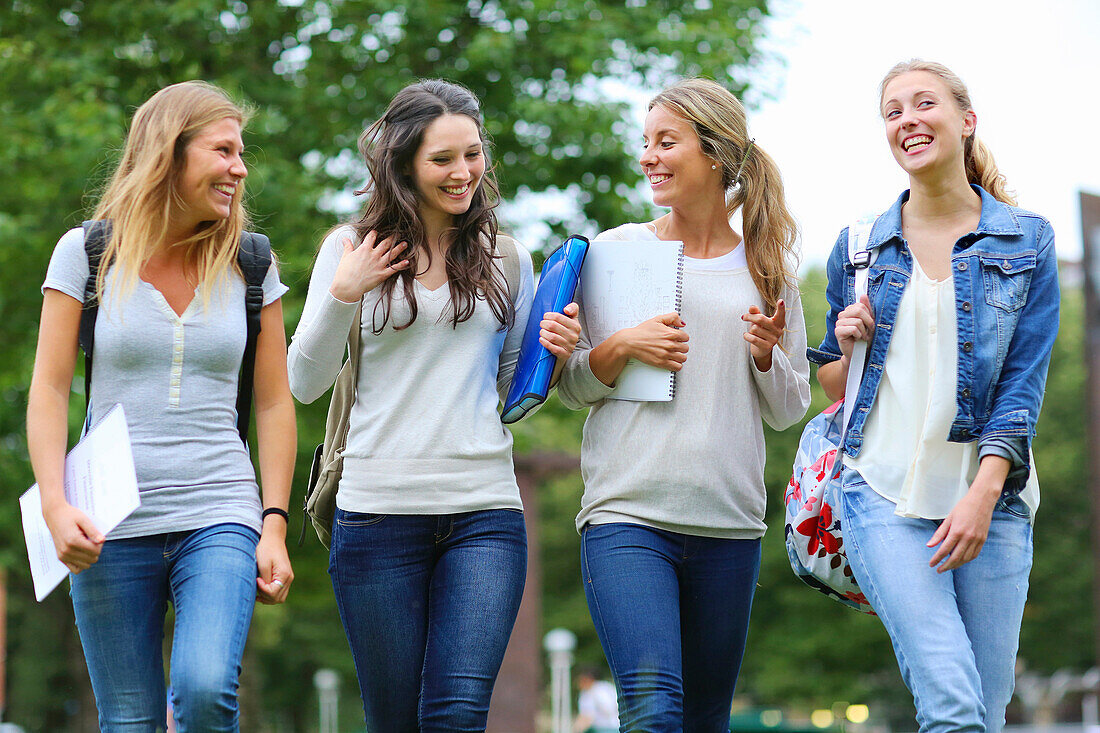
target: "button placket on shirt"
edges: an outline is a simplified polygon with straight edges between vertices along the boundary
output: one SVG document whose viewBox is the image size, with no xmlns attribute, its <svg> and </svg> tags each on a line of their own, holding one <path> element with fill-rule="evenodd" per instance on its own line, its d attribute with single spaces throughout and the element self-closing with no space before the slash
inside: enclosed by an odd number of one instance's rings
<svg viewBox="0 0 1100 733">
<path fill-rule="evenodd" d="M 184 351 L 184 325 L 182 320 L 177 317 L 174 321 L 173 328 L 173 342 L 169 396 L 169 407 L 179 407 L 181 388 Z"/>
</svg>

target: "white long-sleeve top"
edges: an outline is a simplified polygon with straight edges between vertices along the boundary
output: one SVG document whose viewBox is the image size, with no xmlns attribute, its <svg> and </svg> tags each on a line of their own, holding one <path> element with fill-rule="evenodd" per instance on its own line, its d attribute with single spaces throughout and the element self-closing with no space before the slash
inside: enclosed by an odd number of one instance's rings
<svg viewBox="0 0 1100 733">
<path fill-rule="evenodd" d="M 591 407 L 583 432 L 581 463 L 585 489 L 576 525 L 629 522 L 697 536 L 750 539 L 764 535 L 765 492 L 763 475 L 765 452 L 762 420 L 778 430 L 791 426 L 803 416 L 810 402 L 809 367 L 805 356 L 806 334 L 798 289 L 788 288 L 782 296 L 786 304 L 788 330 L 768 372 L 758 371 L 743 336 L 749 325 L 740 319 L 752 304 L 764 309 L 740 248 L 720 258 L 701 260 L 685 257 L 681 316 L 690 339 L 686 364 L 676 375 L 675 398 L 669 402 L 636 402 L 606 399 L 612 390 L 592 374 L 588 359 L 592 346 L 583 327 L 581 341 L 567 364 L 558 387 L 559 396 L 569 408 Z M 601 234 L 597 238 L 624 240 L 656 239 L 656 235 L 643 224 L 628 224 Z"/>
<path fill-rule="evenodd" d="M 407 323 L 409 311 L 400 287 L 395 290 L 390 319 L 381 335 L 373 334 L 372 319 L 382 288 L 369 291 L 363 298 L 362 348 L 356 399 L 350 412 L 349 432 L 336 505 L 345 511 L 400 514 L 441 514 L 497 508 L 522 508 L 511 457 L 512 436 L 500 421 L 497 406 L 510 384 L 533 296 L 533 269 L 529 253 L 517 243 L 521 277 L 515 301 L 516 320 L 506 333 L 486 303 L 480 299 L 471 318 L 453 328 L 450 293 L 447 283 L 433 292 L 416 282 L 417 320 L 402 331 L 392 326 Z M 342 254 L 342 237 L 356 237 L 349 226 L 332 232 L 322 244 L 311 277 L 306 303 L 287 355 L 291 392 L 302 402 L 310 403 L 330 389 L 341 367 L 357 304 L 340 302 L 328 292 Z"/>
<path fill-rule="evenodd" d="M 956 414 L 958 354 L 956 304 L 953 277 L 938 281 L 929 278 L 914 257 L 913 275 L 900 300 L 878 392 L 864 428 L 864 445 L 858 457 L 845 459 L 846 464 L 857 470 L 874 491 L 897 505 L 895 515 L 943 520 L 968 492 L 980 466 L 978 442 L 954 443 L 947 439 Z M 1033 520 L 1039 505 L 1039 485 L 1033 460 L 1032 469 L 1020 498 L 1029 508 Z"/>
</svg>

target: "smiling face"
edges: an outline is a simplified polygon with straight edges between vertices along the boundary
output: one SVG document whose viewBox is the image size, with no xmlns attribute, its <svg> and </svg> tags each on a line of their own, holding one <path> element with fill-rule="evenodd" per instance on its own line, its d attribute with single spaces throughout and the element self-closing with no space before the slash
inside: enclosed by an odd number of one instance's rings
<svg viewBox="0 0 1100 733">
<path fill-rule="evenodd" d="M 485 160 L 483 146 L 477 123 L 465 114 L 444 114 L 434 120 L 425 130 L 419 147 L 414 155 L 411 166 L 411 173 L 419 204 L 420 214 L 429 228 L 445 228 L 451 225 L 455 216 L 468 212 L 473 197 L 485 173 Z"/>
<path fill-rule="evenodd" d="M 944 171 L 965 171 L 964 160 L 965 140 L 975 132 L 976 116 L 973 110 L 961 110 L 944 81 L 935 74 L 925 71 L 909 71 L 894 78 L 883 88 L 882 109 L 888 142 L 895 159 L 911 177 L 938 174 Z"/>
<path fill-rule="evenodd" d="M 647 115 L 643 130 L 644 149 L 639 162 L 650 183 L 655 205 L 670 207 L 686 203 L 714 189 L 719 193 L 723 192 L 721 168 L 711 168 L 716 163 L 702 152 L 699 138 L 692 124 L 659 104 L 653 107 Z"/>
<path fill-rule="evenodd" d="M 248 172 L 242 158 L 243 148 L 240 123 L 234 118 L 225 118 L 202 128 L 192 139 L 185 149 L 183 167 L 177 183 L 177 189 L 181 206 L 174 218 L 174 227 L 182 231 L 191 232 L 204 222 L 228 218 L 231 214 L 233 198 L 239 194 L 238 189 Z"/>
</svg>

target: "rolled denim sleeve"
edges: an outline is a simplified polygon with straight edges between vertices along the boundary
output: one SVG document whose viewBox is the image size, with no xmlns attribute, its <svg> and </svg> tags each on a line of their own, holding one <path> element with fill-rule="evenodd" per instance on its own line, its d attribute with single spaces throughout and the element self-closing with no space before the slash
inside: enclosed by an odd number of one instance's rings
<svg viewBox="0 0 1100 733">
<path fill-rule="evenodd" d="M 819 347 L 815 348 L 809 347 L 806 351 L 808 360 L 819 365 L 830 363 L 839 360 L 842 356 L 834 331 L 838 315 L 848 304 L 847 282 L 848 278 L 845 267 L 847 256 L 848 228 L 846 226 L 841 232 L 826 265 L 827 281 L 826 297 L 828 307 L 824 337 Z"/>
<path fill-rule="evenodd" d="M 978 440 L 980 454 L 997 453 L 997 448 L 1005 449 L 1007 444 L 1012 446 L 1009 458 L 1014 464 L 1009 477 L 1026 479 L 1029 471 L 1028 458 L 1044 395 L 1046 378 L 1053 346 L 1058 331 L 1060 300 L 1053 230 L 1048 222 L 1044 222 L 1038 238 L 1038 251 L 1025 305 L 1022 309 L 995 389 L 990 417 Z"/>
</svg>

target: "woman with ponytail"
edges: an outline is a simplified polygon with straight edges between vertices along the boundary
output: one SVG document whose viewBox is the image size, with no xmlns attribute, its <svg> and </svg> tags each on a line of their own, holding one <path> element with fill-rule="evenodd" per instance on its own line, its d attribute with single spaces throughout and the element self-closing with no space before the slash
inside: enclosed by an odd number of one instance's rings
<svg viewBox="0 0 1100 733">
<path fill-rule="evenodd" d="M 801 419 L 810 401 L 802 309 L 792 269 L 796 224 L 786 208 L 781 178 L 773 161 L 748 135 L 744 109 L 734 95 L 713 81 L 690 78 L 664 90 L 651 101 L 645 123 L 640 164 L 652 188 L 655 203 L 671 210 L 652 222 L 626 224 L 598 235 L 608 240 L 682 240 L 685 256 L 681 312 L 658 316 L 593 345 L 582 327 L 581 341 L 565 369 L 558 393 L 573 410 L 589 406 L 581 457 L 585 489 L 576 525 L 582 536 L 582 572 L 590 611 L 618 687 L 621 731 L 728 731 L 729 709 L 745 645 L 750 609 L 758 573 L 765 504 L 763 422 L 781 430 Z M 676 397 L 670 402 L 636 402 L 607 399 L 629 358 L 677 372 Z M 741 209 L 744 237 L 732 229 L 730 219 Z"/>
<path fill-rule="evenodd" d="M 1016 207 L 987 149 L 975 137 L 977 119 L 965 87 L 956 75 L 940 64 L 912 60 L 891 68 L 880 88 L 880 103 L 891 153 L 910 178 L 910 187 L 876 222 L 868 242 L 873 254 L 867 295 L 851 304 L 854 274 L 847 255 L 847 230 L 841 233 L 828 264 L 828 314 L 826 338 L 808 357 L 820 365 L 817 376 L 829 397 L 856 400 L 844 444 L 842 515 L 846 553 L 857 581 L 889 632 L 904 680 L 914 696 L 920 731 L 1000 731 L 1014 686 L 1014 666 L 1032 556 L 1032 522 L 1040 499 L 1030 448 L 1040 410 L 1051 349 L 1058 329 L 1059 301 L 1054 235 L 1045 218 Z M 857 395 L 844 394 L 849 360 L 857 340 L 870 341 L 866 368 Z"/>
</svg>

